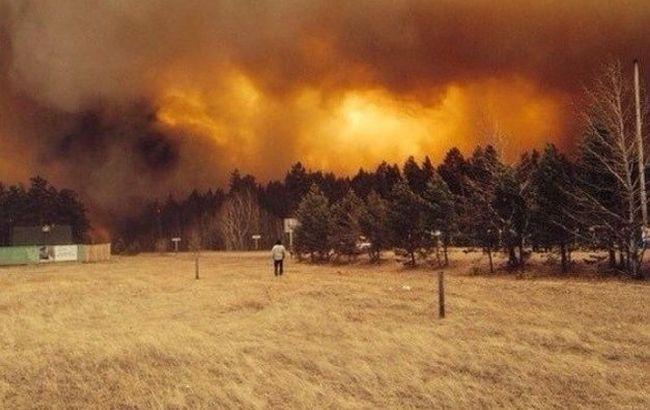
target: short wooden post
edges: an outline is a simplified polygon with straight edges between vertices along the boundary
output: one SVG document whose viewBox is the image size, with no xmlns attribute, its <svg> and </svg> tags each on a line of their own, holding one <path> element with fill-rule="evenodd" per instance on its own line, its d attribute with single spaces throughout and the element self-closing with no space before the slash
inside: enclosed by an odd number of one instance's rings
<svg viewBox="0 0 650 410">
<path fill-rule="evenodd" d="M 439 318 L 445 318 L 445 308 L 444 285 L 444 272 L 440 270 L 438 277 L 438 282 L 439 304 Z"/>
<path fill-rule="evenodd" d="M 195 254 L 195 279 L 198 280 L 199 278 L 199 254 L 197 251 Z"/>
</svg>

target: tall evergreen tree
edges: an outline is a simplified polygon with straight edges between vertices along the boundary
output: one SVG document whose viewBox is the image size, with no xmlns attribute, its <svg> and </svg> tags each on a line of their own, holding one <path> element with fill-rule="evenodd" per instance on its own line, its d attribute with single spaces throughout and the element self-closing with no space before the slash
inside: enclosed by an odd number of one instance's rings
<svg viewBox="0 0 650 410">
<path fill-rule="evenodd" d="M 529 186 L 526 182 L 518 179 L 516 171 L 512 167 L 506 166 L 502 170 L 497 176 L 493 202 L 491 205 L 501 229 L 503 246 L 504 246 L 509 258 L 509 266 L 512 268 L 518 267 L 523 269 L 526 254 L 524 247 L 524 242 L 529 231 L 530 216 L 529 205 L 527 190 Z"/>
<path fill-rule="evenodd" d="M 559 152 L 554 145 L 548 145 L 540 159 L 538 165 L 532 175 L 533 201 L 533 227 L 532 231 L 536 242 L 546 247 L 555 247 L 559 250 L 562 272 L 566 273 L 569 267 L 570 253 L 570 248 L 575 227 L 575 219 L 569 215 L 575 209 L 574 196 L 572 192 L 572 185 L 575 181 L 571 164 L 565 156 Z"/>
<path fill-rule="evenodd" d="M 351 187 L 359 197 L 363 199 L 367 199 L 368 195 L 374 190 L 374 177 L 373 173 L 370 173 L 361 168 L 351 180 Z"/>
<path fill-rule="evenodd" d="M 396 248 L 403 249 L 409 257 L 411 266 L 416 266 L 416 252 L 427 247 L 430 240 L 430 234 L 427 230 L 425 221 L 427 212 L 427 206 L 424 200 L 418 195 L 413 192 L 405 181 L 399 181 L 394 185 L 391 195 L 391 201 L 388 214 L 388 221 L 393 244 Z"/>
<path fill-rule="evenodd" d="M 300 203 L 296 215 L 299 225 L 295 231 L 295 249 L 300 254 L 309 254 L 313 262 L 317 256 L 321 260 L 329 256 L 329 248 L 330 208 L 328 199 L 323 193 L 318 186 L 314 184 Z"/>
<path fill-rule="evenodd" d="M 471 199 L 468 219 L 472 227 L 473 237 L 479 241 L 490 258 L 493 249 L 493 238 L 497 235 L 499 245 L 503 247 L 508 256 L 509 266 L 513 268 L 523 266 L 525 259 L 524 241 L 529 228 L 530 216 L 527 190 L 530 185 L 527 181 L 520 180 L 517 170 L 500 162 L 495 149 L 489 146 L 484 150 L 478 147 L 470 161 L 470 169 L 468 181 L 468 188 Z"/>
<path fill-rule="evenodd" d="M 439 166 L 437 170 L 440 176 L 446 183 L 453 194 L 457 196 L 463 196 L 465 193 L 465 184 L 464 180 L 468 172 L 469 166 L 462 154 L 457 148 L 452 148 L 446 155 L 443 161 Z"/>
<path fill-rule="evenodd" d="M 423 171 L 415 160 L 413 156 L 410 156 L 405 163 L 403 167 L 403 171 L 404 177 L 408 183 L 409 187 L 414 193 L 421 194 L 426 188 L 427 180 L 425 175 Z"/>
<path fill-rule="evenodd" d="M 342 200 L 332 206 L 330 214 L 330 219 L 329 239 L 330 245 L 336 254 L 346 256 L 349 258 L 357 254 L 357 246 L 359 238 L 361 235 L 360 220 L 360 216 L 363 212 L 364 204 L 362 200 L 350 189 Z"/>
<path fill-rule="evenodd" d="M 397 182 L 402 180 L 402 178 L 398 165 L 390 165 L 386 162 L 382 162 L 375 172 L 375 179 L 374 188 L 376 192 L 384 198 L 388 198 L 390 195 L 394 186 Z"/>
<path fill-rule="evenodd" d="M 444 265 L 447 266 L 449 262 L 448 255 L 448 247 L 451 241 L 452 235 L 457 231 L 457 215 L 455 207 L 455 199 L 449 188 L 442 178 L 436 173 L 431 178 L 423 195 L 423 198 L 429 207 L 425 220 L 427 229 L 431 232 L 439 232 L 441 242 L 443 246 L 444 261 Z"/>
<path fill-rule="evenodd" d="M 287 187 L 284 183 L 277 181 L 272 181 L 267 184 L 261 195 L 260 204 L 272 214 L 279 218 L 285 218 L 289 217 L 293 207 L 291 196 Z"/>
<path fill-rule="evenodd" d="M 425 190 L 428 183 L 428 182 L 434 175 L 436 171 L 434 166 L 429 157 L 430 156 L 425 156 L 421 168 L 422 173 L 422 177 L 425 183 Z"/>
<path fill-rule="evenodd" d="M 249 174 L 242 176 L 239 170 L 235 169 L 230 175 L 229 186 L 229 193 L 242 192 L 251 192 L 257 194 L 259 190 L 259 187 L 256 181 L 255 177 Z"/>
<path fill-rule="evenodd" d="M 359 216 L 359 223 L 361 231 L 364 237 L 370 242 L 370 246 L 368 250 L 371 261 L 376 262 L 380 260 L 382 251 L 388 248 L 390 241 L 390 233 L 388 229 L 388 202 L 375 192 L 373 190 L 368 196 L 366 206 L 362 208 L 362 211 Z"/>
<path fill-rule="evenodd" d="M 458 148 L 453 148 L 448 152 L 443 161 L 437 168 L 437 172 L 447 185 L 450 191 L 454 196 L 457 215 L 457 231 L 455 240 L 457 245 L 472 245 L 472 241 L 473 233 L 471 229 L 472 225 L 471 217 L 472 217 L 470 192 L 467 186 L 467 181 L 469 177 L 469 165 Z"/>
<path fill-rule="evenodd" d="M 59 192 L 56 200 L 58 209 L 57 216 L 55 223 L 61 224 L 70 225 L 72 230 L 73 240 L 77 243 L 85 243 L 88 239 L 88 233 L 91 227 L 90 222 L 87 216 L 85 207 L 78 197 L 75 191 L 64 189 Z"/>
<path fill-rule="evenodd" d="M 336 203 L 342 199 L 350 189 L 350 182 L 348 178 L 337 178 L 333 172 L 324 173 L 318 172 L 313 174 L 318 177 L 316 181 L 315 179 L 312 183 L 316 183 L 323 192 L 328 198 L 331 203 Z"/>
<path fill-rule="evenodd" d="M 298 162 L 292 166 L 290 170 L 287 174 L 284 181 L 290 204 L 289 214 L 295 212 L 300 202 L 308 192 L 312 183 L 307 171 L 302 163 Z"/>
</svg>

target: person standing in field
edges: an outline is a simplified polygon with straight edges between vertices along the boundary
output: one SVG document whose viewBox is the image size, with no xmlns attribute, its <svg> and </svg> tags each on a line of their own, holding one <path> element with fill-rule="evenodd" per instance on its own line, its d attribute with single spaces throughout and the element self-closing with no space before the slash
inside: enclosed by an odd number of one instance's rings
<svg viewBox="0 0 650 410">
<path fill-rule="evenodd" d="M 274 264 L 274 270 L 275 276 L 281 276 L 283 273 L 283 263 L 286 253 L 286 249 L 282 244 L 280 240 L 278 240 L 273 247 L 271 251 Z"/>
</svg>

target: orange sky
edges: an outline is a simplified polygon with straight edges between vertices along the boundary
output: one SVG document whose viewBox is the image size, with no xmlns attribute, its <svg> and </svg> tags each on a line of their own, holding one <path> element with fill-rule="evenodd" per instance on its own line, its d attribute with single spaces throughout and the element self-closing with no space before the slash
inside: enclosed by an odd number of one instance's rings
<svg viewBox="0 0 650 410">
<path fill-rule="evenodd" d="M 240 72 L 233 71 L 222 77 L 223 82 L 215 88 L 200 86 L 172 86 L 162 91 L 158 101 L 157 117 L 164 125 L 180 130 L 188 138 L 207 137 L 221 150 L 228 151 L 230 168 L 239 167 L 259 175 L 273 174 L 274 165 L 258 160 L 269 149 L 295 151 L 293 160 L 301 160 L 311 167 L 347 173 L 355 172 L 361 167 L 372 168 L 383 160 L 401 162 L 411 154 L 421 158 L 427 155 L 440 161 L 451 147 L 457 147 L 468 153 L 478 144 L 487 143 L 497 144 L 511 160 L 523 150 L 540 147 L 551 139 L 564 135 L 564 116 L 570 108 L 567 96 L 560 93 L 546 93 L 532 82 L 516 77 L 480 81 L 462 84 L 449 84 L 441 94 L 438 90 L 428 99 L 396 95 L 382 88 L 348 89 L 327 94 L 317 88 L 305 87 L 279 99 L 266 94 L 249 78 Z M 289 147 L 281 137 L 273 146 L 274 136 L 270 135 L 267 140 L 258 138 L 273 116 L 284 112 L 294 135 Z"/>
</svg>

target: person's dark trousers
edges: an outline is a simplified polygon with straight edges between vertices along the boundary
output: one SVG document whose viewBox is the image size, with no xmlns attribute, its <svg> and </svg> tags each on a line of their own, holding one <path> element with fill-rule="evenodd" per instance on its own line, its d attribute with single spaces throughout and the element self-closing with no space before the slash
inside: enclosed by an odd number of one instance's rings
<svg viewBox="0 0 650 410">
<path fill-rule="evenodd" d="M 274 268 L 275 276 L 282 275 L 283 273 L 283 260 L 274 260 Z"/>
</svg>

